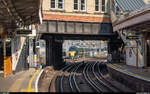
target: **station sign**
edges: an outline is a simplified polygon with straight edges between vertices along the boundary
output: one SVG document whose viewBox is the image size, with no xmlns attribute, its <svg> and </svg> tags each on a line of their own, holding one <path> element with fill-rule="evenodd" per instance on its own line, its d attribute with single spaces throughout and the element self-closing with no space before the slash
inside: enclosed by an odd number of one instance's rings
<svg viewBox="0 0 150 94">
<path fill-rule="evenodd" d="M 139 39 L 139 36 L 127 36 L 126 39 L 132 40 L 136 40 Z"/>
<path fill-rule="evenodd" d="M 40 48 L 40 41 L 37 41 L 36 44 L 36 48 Z"/>
<path fill-rule="evenodd" d="M 32 30 L 25 30 L 21 29 L 23 30 L 17 30 L 16 33 L 19 34 L 32 34 Z"/>
<path fill-rule="evenodd" d="M 23 29 L 19 29 L 17 30 L 16 31 L 16 36 L 36 36 L 36 30 L 31 30 Z"/>
</svg>

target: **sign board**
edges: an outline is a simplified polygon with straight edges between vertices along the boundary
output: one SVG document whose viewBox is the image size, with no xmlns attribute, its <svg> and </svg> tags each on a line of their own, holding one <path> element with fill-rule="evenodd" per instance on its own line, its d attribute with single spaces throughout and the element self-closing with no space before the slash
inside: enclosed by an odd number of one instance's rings
<svg viewBox="0 0 150 94">
<path fill-rule="evenodd" d="M 139 39 L 139 36 L 127 36 L 126 39 L 134 40 Z"/>
<path fill-rule="evenodd" d="M 34 39 L 36 37 L 32 36 L 29 36 L 29 39 Z"/>
<path fill-rule="evenodd" d="M 29 30 L 23 29 L 19 29 L 17 30 L 16 31 L 16 36 L 36 36 L 36 30 Z"/>
<path fill-rule="evenodd" d="M 36 43 L 36 48 L 40 48 L 40 42 L 38 40 Z"/>
<path fill-rule="evenodd" d="M 16 34 L 32 34 L 32 30 L 25 30 L 21 29 L 23 30 L 18 30 L 17 29 Z"/>
</svg>

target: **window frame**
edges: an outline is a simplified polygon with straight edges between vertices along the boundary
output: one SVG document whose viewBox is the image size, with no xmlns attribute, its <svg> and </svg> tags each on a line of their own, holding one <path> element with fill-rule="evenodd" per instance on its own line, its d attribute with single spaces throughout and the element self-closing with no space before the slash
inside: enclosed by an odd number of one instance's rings
<svg viewBox="0 0 150 94">
<path fill-rule="evenodd" d="M 85 4 L 85 10 L 82 10 L 82 0 L 80 0 L 80 10 L 83 12 L 87 11 L 86 10 L 86 0 L 84 0 Z"/>
<path fill-rule="evenodd" d="M 52 8 L 52 6 L 50 6 L 50 9 L 56 10 L 56 0 L 54 0 L 55 2 L 55 8 Z M 52 0 L 50 1 L 50 5 L 52 5 Z"/>
<path fill-rule="evenodd" d="M 95 12 L 101 12 L 100 11 L 100 0 L 98 0 L 98 11 L 96 9 L 96 0 L 95 1 Z"/>
<path fill-rule="evenodd" d="M 103 4 L 103 0 L 102 0 L 101 3 L 101 13 L 106 13 L 107 11 L 107 0 L 104 0 L 105 2 L 104 6 Z M 105 7 L 105 11 L 103 11 L 103 6 Z"/>
<path fill-rule="evenodd" d="M 76 11 L 79 11 L 79 0 L 77 0 L 77 4 L 76 2 L 78 8 L 77 9 L 77 10 L 75 8 L 75 1 L 74 4 L 74 8 L 73 6 L 75 12 Z"/>
<path fill-rule="evenodd" d="M 62 0 L 62 8 L 59 8 L 59 0 L 57 0 L 57 6 L 58 4 L 57 9 L 60 10 L 64 10 L 64 0 Z"/>
</svg>

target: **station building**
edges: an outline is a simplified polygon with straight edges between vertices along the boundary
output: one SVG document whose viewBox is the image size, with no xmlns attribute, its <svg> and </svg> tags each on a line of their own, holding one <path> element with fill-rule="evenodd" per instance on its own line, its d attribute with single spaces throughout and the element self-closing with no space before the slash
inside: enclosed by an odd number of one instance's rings
<svg viewBox="0 0 150 94">
<path fill-rule="evenodd" d="M 110 23 L 110 12 L 109 14 L 110 9 L 109 8 L 110 0 L 68 0 L 44 0 L 43 3 L 43 23 L 40 27 L 41 32 L 57 33 L 72 34 L 84 34 L 82 33 L 87 34 L 95 29 L 95 31 L 99 32 L 98 29 L 98 24 L 96 23 Z M 97 34 L 95 33 L 93 32 L 93 34 Z"/>
<path fill-rule="evenodd" d="M 91 22 L 110 22 L 109 15 L 109 0 L 68 0 L 70 1 L 66 0 L 44 0 L 43 5 L 44 5 L 43 8 L 43 20 L 58 20 L 62 21 L 60 20 L 67 21 L 74 21 Z"/>
</svg>

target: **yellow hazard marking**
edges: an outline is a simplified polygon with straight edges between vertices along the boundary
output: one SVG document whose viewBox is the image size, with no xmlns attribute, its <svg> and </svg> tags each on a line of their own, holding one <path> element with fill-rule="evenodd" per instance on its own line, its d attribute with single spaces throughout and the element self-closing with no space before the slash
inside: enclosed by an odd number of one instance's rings
<svg viewBox="0 0 150 94">
<path fill-rule="evenodd" d="M 33 89 L 26 89 L 28 90 L 22 89 L 21 92 L 35 92 L 35 90 Z"/>
<path fill-rule="evenodd" d="M 123 68 L 121 65 L 117 64 L 112 64 L 121 68 Z"/>
<path fill-rule="evenodd" d="M 40 71 L 40 70 L 41 69 L 37 70 L 30 80 L 28 85 L 28 89 L 26 90 L 27 89 L 22 89 L 21 92 L 36 92 L 34 91 L 36 90 L 31 88 L 32 82 L 36 76 Z"/>
</svg>

